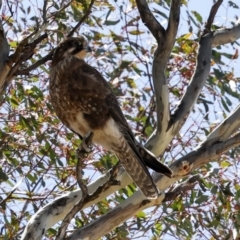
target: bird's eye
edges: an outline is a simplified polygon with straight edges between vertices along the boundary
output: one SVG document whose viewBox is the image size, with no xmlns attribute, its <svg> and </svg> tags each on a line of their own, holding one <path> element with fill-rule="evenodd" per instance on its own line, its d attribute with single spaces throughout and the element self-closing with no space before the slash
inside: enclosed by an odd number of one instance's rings
<svg viewBox="0 0 240 240">
<path fill-rule="evenodd" d="M 73 46 L 78 47 L 79 47 L 83 44 L 81 42 L 77 41 L 73 41 Z"/>
</svg>

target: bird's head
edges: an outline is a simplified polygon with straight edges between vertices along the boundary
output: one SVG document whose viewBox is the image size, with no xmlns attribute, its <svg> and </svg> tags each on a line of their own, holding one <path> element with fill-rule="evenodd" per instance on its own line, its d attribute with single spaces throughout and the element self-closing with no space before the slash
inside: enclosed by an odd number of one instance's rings
<svg viewBox="0 0 240 240">
<path fill-rule="evenodd" d="M 67 58 L 71 56 L 74 56 L 80 59 L 84 59 L 88 53 L 92 51 L 90 47 L 89 48 L 88 43 L 85 37 L 84 36 L 80 36 L 78 37 L 71 37 L 67 38 L 60 43 L 57 47 L 53 55 L 52 62 L 53 65 L 57 64 L 59 62 L 65 58 Z"/>
</svg>

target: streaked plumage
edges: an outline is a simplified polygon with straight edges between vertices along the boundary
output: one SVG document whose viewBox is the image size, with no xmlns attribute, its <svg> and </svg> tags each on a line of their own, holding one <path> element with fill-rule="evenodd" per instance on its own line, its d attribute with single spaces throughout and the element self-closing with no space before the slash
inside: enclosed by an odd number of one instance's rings
<svg viewBox="0 0 240 240">
<path fill-rule="evenodd" d="M 120 108 L 116 98 L 107 82 L 97 70 L 86 63 L 83 59 L 90 49 L 85 38 L 81 36 L 77 38 L 69 38 L 59 44 L 53 56 L 50 77 L 50 95 L 52 104 L 60 120 L 69 128 L 80 136 L 85 136 L 88 131 L 94 131 L 93 142 L 101 145 L 108 150 L 113 151 L 122 163 L 124 167 L 135 183 L 140 188 L 144 195 L 150 198 L 156 198 L 158 191 L 150 175 L 146 165 L 156 171 L 171 177 L 172 171 L 166 166 L 160 162 L 149 152 L 143 147 L 137 143 L 131 130 Z"/>
</svg>

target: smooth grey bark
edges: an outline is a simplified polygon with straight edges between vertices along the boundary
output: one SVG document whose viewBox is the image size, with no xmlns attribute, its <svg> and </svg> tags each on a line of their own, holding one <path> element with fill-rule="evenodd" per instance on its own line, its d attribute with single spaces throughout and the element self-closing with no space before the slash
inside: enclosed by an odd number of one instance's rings
<svg viewBox="0 0 240 240">
<path fill-rule="evenodd" d="M 148 28 L 151 32 L 155 38 L 158 44 L 154 54 L 152 73 L 153 84 L 154 88 L 155 99 L 157 111 L 157 127 L 150 137 L 146 144 L 148 149 L 153 152 L 157 152 L 155 148 L 155 140 L 158 139 L 158 146 L 163 146 L 163 141 L 165 133 L 168 127 L 168 123 L 170 118 L 169 107 L 169 94 L 165 72 L 169 57 L 175 42 L 176 37 L 179 23 L 180 13 L 180 0 L 173 0 L 171 3 L 169 18 L 168 23 L 166 30 L 164 29 L 154 16 L 145 0 L 136 0 L 137 5 L 141 18 L 143 22 Z"/>
</svg>

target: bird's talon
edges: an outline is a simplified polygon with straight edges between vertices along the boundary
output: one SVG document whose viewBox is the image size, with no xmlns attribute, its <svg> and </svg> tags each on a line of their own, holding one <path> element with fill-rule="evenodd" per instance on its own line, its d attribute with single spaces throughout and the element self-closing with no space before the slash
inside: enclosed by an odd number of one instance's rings
<svg viewBox="0 0 240 240">
<path fill-rule="evenodd" d="M 88 154 L 93 151 L 93 146 L 92 141 L 93 135 L 94 135 L 92 131 L 89 131 L 83 138 L 81 143 L 78 149 L 78 154 L 83 153 L 84 157 L 87 157 Z"/>
</svg>

